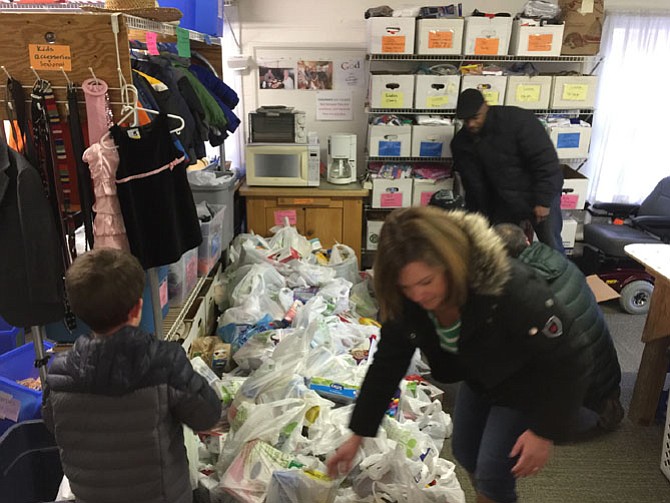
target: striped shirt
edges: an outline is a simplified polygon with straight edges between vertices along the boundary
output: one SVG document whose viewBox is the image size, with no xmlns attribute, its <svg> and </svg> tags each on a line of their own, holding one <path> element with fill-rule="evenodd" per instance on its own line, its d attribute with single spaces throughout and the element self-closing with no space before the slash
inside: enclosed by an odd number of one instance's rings
<svg viewBox="0 0 670 503">
<path fill-rule="evenodd" d="M 460 336 L 461 320 L 457 321 L 449 327 L 443 327 L 432 312 L 428 312 L 429 317 L 435 326 L 441 348 L 446 351 L 454 354 L 458 354 L 458 341 Z"/>
</svg>

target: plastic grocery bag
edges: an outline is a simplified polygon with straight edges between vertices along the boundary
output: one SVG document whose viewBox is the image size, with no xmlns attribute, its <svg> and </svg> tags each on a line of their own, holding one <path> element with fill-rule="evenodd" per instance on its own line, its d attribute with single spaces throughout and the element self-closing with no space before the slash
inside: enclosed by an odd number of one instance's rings
<svg viewBox="0 0 670 503">
<path fill-rule="evenodd" d="M 433 503 L 466 503 L 465 496 L 455 472 L 455 466 L 452 462 L 442 458 L 438 458 L 434 460 L 432 478 L 423 490 L 429 501 Z"/>
<path fill-rule="evenodd" d="M 287 469 L 294 466 L 301 467 L 291 456 L 283 453 L 264 442 L 259 440 L 253 440 L 243 445 L 223 475 L 220 485 L 227 493 L 235 497 L 236 501 L 247 503 L 264 503 L 272 473 L 277 470 Z"/>
<path fill-rule="evenodd" d="M 320 287 L 332 281 L 336 276 L 336 271 L 331 268 L 317 264 L 313 264 L 303 261 L 299 261 L 295 260 L 286 265 L 285 269 L 287 273 L 286 280 L 288 286 L 292 288 L 302 288 L 315 286 Z"/>
<path fill-rule="evenodd" d="M 336 244 L 332 247 L 328 267 L 335 269 L 335 277 L 346 279 L 354 285 L 362 280 L 360 276 L 357 257 L 353 249 L 347 245 L 341 244 Z"/>
<path fill-rule="evenodd" d="M 269 230 L 275 234 L 270 238 L 269 243 L 272 250 L 277 251 L 292 249 L 298 252 L 301 257 L 307 257 L 311 254 L 312 248 L 311 244 L 307 238 L 299 234 L 299 233 L 295 227 L 288 225 L 290 226 L 275 226 Z"/>
<path fill-rule="evenodd" d="M 378 303 L 372 296 L 370 289 L 370 280 L 366 279 L 354 285 L 351 290 L 350 301 L 354 306 L 355 310 L 360 316 L 369 318 L 376 319 L 379 309 Z"/>
<path fill-rule="evenodd" d="M 273 473 L 269 486 L 266 503 L 331 503 L 334 501 L 338 484 L 323 473 L 307 470 L 294 469 L 292 470 L 278 470 Z"/>
</svg>

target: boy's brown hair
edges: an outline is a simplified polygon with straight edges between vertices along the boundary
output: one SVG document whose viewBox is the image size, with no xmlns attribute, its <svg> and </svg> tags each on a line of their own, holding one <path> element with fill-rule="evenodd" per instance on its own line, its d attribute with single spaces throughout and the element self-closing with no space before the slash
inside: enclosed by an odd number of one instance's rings
<svg viewBox="0 0 670 503">
<path fill-rule="evenodd" d="M 72 311 L 95 332 L 104 334 L 121 325 L 126 321 L 131 310 L 141 298 L 144 288 L 145 274 L 138 260 L 127 252 L 110 248 L 94 249 L 77 258 L 66 273 L 65 284 Z"/>
</svg>

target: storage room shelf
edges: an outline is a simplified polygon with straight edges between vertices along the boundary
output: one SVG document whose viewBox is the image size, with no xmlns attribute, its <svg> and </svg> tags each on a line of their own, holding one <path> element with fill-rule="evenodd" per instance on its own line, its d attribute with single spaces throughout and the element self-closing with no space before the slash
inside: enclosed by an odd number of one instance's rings
<svg viewBox="0 0 670 503">
<path fill-rule="evenodd" d="M 404 108 L 400 109 L 382 108 L 369 108 L 365 110 L 369 114 L 419 114 L 442 115 L 452 116 L 455 115 L 455 109 L 422 109 Z M 589 115 L 594 113 L 595 109 L 528 109 L 532 112 L 538 114 L 549 114 L 554 115 L 558 114 L 565 115 Z"/>
<path fill-rule="evenodd" d="M 514 62 L 520 61 L 525 62 L 537 62 L 584 63 L 598 60 L 600 56 L 556 56 L 552 57 L 544 56 L 528 56 L 506 55 L 424 55 L 402 54 L 368 54 L 367 57 L 369 61 L 491 61 Z"/>
<path fill-rule="evenodd" d="M 450 157 L 423 157 L 415 156 L 417 157 L 410 156 L 406 157 L 390 156 L 368 156 L 367 160 L 370 162 L 390 162 L 388 161 L 403 162 L 448 162 L 453 159 Z"/>
</svg>

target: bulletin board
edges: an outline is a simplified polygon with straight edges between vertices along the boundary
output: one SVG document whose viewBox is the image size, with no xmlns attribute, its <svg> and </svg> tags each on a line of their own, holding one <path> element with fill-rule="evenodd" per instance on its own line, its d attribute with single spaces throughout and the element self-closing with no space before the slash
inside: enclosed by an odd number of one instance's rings
<svg viewBox="0 0 670 503">
<path fill-rule="evenodd" d="M 355 133 L 357 137 L 357 169 L 359 173 L 364 172 L 365 164 L 364 152 L 367 133 L 367 117 L 365 106 L 368 83 L 366 52 L 364 48 L 339 47 L 274 47 L 255 47 L 254 52 L 255 65 L 251 81 L 255 87 L 255 106 L 249 107 L 248 112 L 265 105 L 284 105 L 306 112 L 307 132 L 313 131 L 318 134 L 321 146 L 321 160 L 325 163 L 328 136 L 333 133 Z"/>
</svg>

